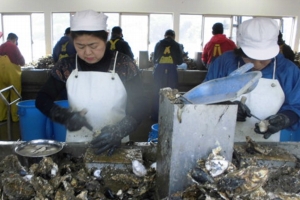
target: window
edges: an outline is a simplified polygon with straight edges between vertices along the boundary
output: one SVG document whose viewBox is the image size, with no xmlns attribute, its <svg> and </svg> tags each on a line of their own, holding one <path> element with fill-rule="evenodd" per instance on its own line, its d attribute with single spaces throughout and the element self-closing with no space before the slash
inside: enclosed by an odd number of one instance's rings
<svg viewBox="0 0 300 200">
<path fill-rule="evenodd" d="M 18 37 L 18 46 L 20 51 L 24 58 L 26 63 L 28 63 L 32 61 L 32 56 L 31 35 L 31 27 L 30 16 L 29 14 L 19 15 L 11 15 L 3 14 L 3 25 L 4 33 L 3 38 L 7 38 L 8 34 L 11 33 L 15 33 Z"/>
<path fill-rule="evenodd" d="M 194 58 L 196 52 L 200 52 L 202 51 L 201 42 L 202 44 L 201 35 L 202 19 L 202 15 L 180 15 L 180 22 L 179 29 L 180 27 L 179 39 L 179 43 L 183 44 L 184 48 L 184 52 L 188 52 L 188 56 L 191 58 Z"/>
<path fill-rule="evenodd" d="M 165 31 L 169 29 L 173 29 L 173 16 L 170 14 L 150 14 L 150 18 L 149 35 L 149 45 L 148 50 L 149 56 L 153 51 L 154 53 L 154 50 L 156 43 L 164 38 Z"/>
<path fill-rule="evenodd" d="M 103 13 L 108 16 L 107 23 L 107 31 L 109 32 L 108 41 L 111 37 L 111 31 L 114 26 L 119 26 L 120 23 L 119 22 L 120 15 L 117 13 Z"/>
<path fill-rule="evenodd" d="M 237 35 L 237 31 L 238 25 L 245 21 L 253 18 L 254 17 L 244 16 L 234 16 L 233 19 L 233 24 L 231 37 L 230 39 L 234 41 L 237 45 L 236 37 Z"/>
<path fill-rule="evenodd" d="M 32 52 L 33 60 L 35 61 L 42 57 L 46 55 L 45 37 L 44 18 L 44 14 L 38 13 L 34 14 L 32 14 Z"/>
<path fill-rule="evenodd" d="M 164 34 L 167 29 L 173 29 L 173 14 L 142 14 L 120 13 L 104 13 L 108 16 L 107 25 L 107 30 L 110 32 L 113 26 L 121 26 L 123 30 L 124 39 L 130 44 L 136 60 L 139 56 L 139 51 L 148 51 L 149 55 L 154 51 L 155 44 L 164 37 Z M 19 38 L 19 48 L 24 57 L 27 64 L 40 58 L 46 55 L 45 30 L 45 18 L 43 13 L 28 13 L 24 14 L 6 13 L 0 13 L 0 30 L 4 35 L 0 40 L 0 44 L 6 41 L 8 33 L 12 32 L 17 34 Z M 224 34 L 236 43 L 236 31 L 239 24 L 246 20 L 253 18 L 252 16 L 208 16 L 185 14 L 181 14 L 179 18 L 179 33 L 175 32 L 179 39 L 178 42 L 184 45 L 184 51 L 189 53 L 189 57 L 193 58 L 196 52 L 202 51 L 202 47 L 209 41 L 212 36 L 212 25 L 217 22 L 224 23 Z M 66 13 L 52 13 L 52 49 L 57 42 L 63 35 L 66 28 L 70 26 L 70 19 L 73 13 L 70 12 Z M 294 31 L 295 17 L 271 17 L 278 21 L 286 44 L 293 46 L 295 30 Z"/>
<path fill-rule="evenodd" d="M 134 59 L 138 59 L 139 55 L 139 51 L 147 51 L 148 49 L 148 15 L 121 15 L 121 26 L 123 31 L 124 40 L 128 42 L 134 55 Z"/>
<path fill-rule="evenodd" d="M 148 51 L 149 55 L 153 52 L 155 46 L 158 41 L 164 38 L 164 34 L 167 29 L 173 29 L 173 14 L 142 14 L 120 13 L 103 13 L 108 16 L 107 25 L 107 29 L 109 33 L 114 26 L 121 26 L 123 30 L 124 39 L 128 42 L 132 49 L 134 56 L 138 64 L 139 51 Z M 196 52 L 201 52 L 205 44 L 209 41 L 212 36 L 212 27 L 214 23 L 219 22 L 223 23 L 224 27 L 224 34 L 236 43 L 236 33 L 238 25 L 244 21 L 253 18 L 252 16 L 207 16 L 197 15 L 181 14 L 179 20 L 179 33 L 175 34 L 179 36 L 179 43 L 183 44 L 185 53 L 187 51 L 189 57 L 194 58 Z M 65 28 L 69 26 L 71 13 L 53 13 L 53 37 L 52 45 L 55 45 L 56 43 L 64 33 Z M 277 20 L 281 21 L 283 34 L 287 44 L 290 44 L 293 40 L 292 36 L 293 34 L 294 17 L 286 17 L 282 18 L 278 17 Z M 110 34 L 108 39 L 110 39 Z"/>
<path fill-rule="evenodd" d="M 71 13 L 53 13 L 53 17 L 52 22 L 53 22 L 52 42 L 52 50 L 56 44 L 64 34 L 66 28 L 70 27 L 70 21 Z"/>
<path fill-rule="evenodd" d="M 282 20 L 282 25 L 281 30 L 283 35 L 283 39 L 284 39 L 286 44 L 291 45 L 293 45 L 293 36 L 292 38 L 293 34 L 294 28 L 293 30 L 294 24 L 294 18 L 292 17 L 283 17 Z"/>
<path fill-rule="evenodd" d="M 24 57 L 26 64 L 27 64 L 45 55 L 46 51 L 45 44 L 45 35 L 44 14 L 40 13 L 34 13 L 30 14 L 2 14 L 3 23 L 1 27 L 3 27 L 3 32 L 4 34 L 2 39 L 3 43 L 6 39 L 9 33 L 15 33 L 18 37 L 18 46 L 21 53 Z M 0 24 L 1 26 L 1 19 Z"/>
<path fill-rule="evenodd" d="M 231 21 L 231 17 L 204 17 L 204 27 L 203 44 L 203 48 L 207 42 L 211 39 L 212 35 L 212 27 L 215 23 L 219 22 L 223 24 L 224 30 L 224 34 L 229 38 L 231 37 L 232 25 Z"/>
<path fill-rule="evenodd" d="M 141 51 L 148 51 L 149 56 L 154 50 L 155 45 L 158 41 L 164 38 L 164 34 L 167 29 L 173 29 L 173 18 L 172 14 L 152 14 L 148 15 L 130 14 L 132 15 L 124 14 L 118 15 L 114 14 L 110 14 L 104 13 L 107 15 L 113 19 L 107 23 L 110 31 L 113 26 L 119 25 L 122 27 L 124 38 L 129 44 L 131 48 L 138 65 L 139 53 Z M 121 19 L 120 24 L 118 19 L 119 15 Z"/>
</svg>

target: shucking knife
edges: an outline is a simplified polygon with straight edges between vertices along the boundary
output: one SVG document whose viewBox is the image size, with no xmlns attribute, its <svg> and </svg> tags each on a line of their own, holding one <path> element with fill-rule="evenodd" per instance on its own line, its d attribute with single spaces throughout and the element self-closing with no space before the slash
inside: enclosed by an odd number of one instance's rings
<svg viewBox="0 0 300 200">
<path fill-rule="evenodd" d="M 261 133 L 262 131 L 262 133 L 267 131 L 269 123 L 269 121 L 267 120 L 261 120 L 261 119 L 254 115 L 250 112 L 249 114 L 253 117 L 260 121 L 258 124 L 260 131 Z M 263 137 L 265 138 L 263 139 L 267 139 L 273 134 L 269 133 L 265 133 Z M 245 104 L 245 103 L 247 99 L 247 97 L 243 96 L 242 95 L 241 102 L 241 103 Z"/>
<path fill-rule="evenodd" d="M 242 95 L 241 102 L 241 103 L 245 104 L 245 103 L 247 99 L 247 97 L 243 96 Z M 261 119 L 254 115 L 250 112 L 249 114 L 253 117 L 259 120 L 259 121 L 263 121 Z"/>
</svg>

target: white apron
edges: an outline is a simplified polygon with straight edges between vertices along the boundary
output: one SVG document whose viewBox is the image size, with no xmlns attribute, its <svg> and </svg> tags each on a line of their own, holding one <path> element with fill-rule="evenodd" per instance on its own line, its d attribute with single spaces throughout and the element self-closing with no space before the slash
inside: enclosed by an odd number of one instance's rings
<svg viewBox="0 0 300 200">
<path fill-rule="evenodd" d="M 75 111 L 80 111 L 83 109 L 87 109 L 86 117 L 87 121 L 92 125 L 94 133 L 99 133 L 102 128 L 107 125 L 112 125 L 119 121 L 125 117 L 125 113 L 127 94 L 124 86 L 118 75 L 115 72 L 116 61 L 118 53 L 116 53 L 114 67 L 112 73 L 104 72 L 78 71 L 77 56 L 76 57 L 76 69 L 72 71 L 72 72 L 67 80 L 67 87 L 68 101 L 71 109 Z M 92 140 L 94 135 L 92 132 L 85 127 L 84 126 L 81 130 L 72 132 L 67 130 L 66 142 L 88 142 Z"/>
<path fill-rule="evenodd" d="M 243 95 L 237 100 L 240 100 L 242 96 L 248 97 L 245 103 L 249 108 L 252 114 L 259 118 L 263 120 L 268 117 L 277 113 L 285 100 L 285 96 L 283 91 L 277 79 L 275 81 L 276 61 L 275 59 L 274 64 L 273 75 L 273 79 L 269 79 L 261 78 L 258 83 L 255 89 L 249 93 Z M 280 131 L 277 133 L 271 135 L 268 139 L 264 139 L 262 134 L 258 134 L 254 132 L 255 124 L 259 122 L 259 120 L 253 117 L 247 118 L 245 122 L 237 122 L 234 141 L 237 142 L 246 142 L 246 136 L 250 136 L 254 141 L 263 142 L 280 142 Z"/>
</svg>

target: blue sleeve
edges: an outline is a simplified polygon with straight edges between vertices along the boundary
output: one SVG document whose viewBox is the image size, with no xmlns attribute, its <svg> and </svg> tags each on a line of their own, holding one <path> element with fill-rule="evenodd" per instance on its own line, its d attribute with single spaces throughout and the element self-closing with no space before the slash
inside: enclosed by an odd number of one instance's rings
<svg viewBox="0 0 300 200">
<path fill-rule="evenodd" d="M 279 112 L 283 112 L 288 110 L 292 111 L 298 115 L 298 117 L 300 117 L 300 71 L 298 67 L 292 62 L 290 60 L 286 59 L 281 55 L 281 54 L 277 56 L 277 60 L 276 77 L 279 81 L 284 92 L 285 96 L 285 100 L 282 106 L 279 111 Z M 300 123 L 299 119 L 298 119 L 296 123 L 290 128 L 295 129 L 296 129 L 300 127 Z"/>
<path fill-rule="evenodd" d="M 235 55 L 233 51 L 228 51 L 223 54 L 215 59 L 210 65 L 208 72 L 203 82 L 218 78 L 220 78 L 228 76 L 230 73 L 238 68 L 238 59 Z M 240 65 L 241 66 L 245 63 L 241 62 Z"/>
</svg>

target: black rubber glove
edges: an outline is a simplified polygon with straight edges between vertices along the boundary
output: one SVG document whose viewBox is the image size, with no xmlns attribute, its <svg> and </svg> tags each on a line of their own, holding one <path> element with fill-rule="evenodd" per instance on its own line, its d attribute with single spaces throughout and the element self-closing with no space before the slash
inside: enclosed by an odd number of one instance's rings
<svg viewBox="0 0 300 200">
<path fill-rule="evenodd" d="M 61 106 L 55 105 L 51 108 L 50 113 L 50 119 L 54 121 L 62 124 L 66 126 L 66 128 L 70 131 L 75 131 L 79 130 L 84 126 L 91 130 L 93 129 L 92 127 L 87 121 L 84 115 L 86 114 L 86 111 L 74 112 L 73 113 L 70 109 L 59 107 Z"/>
<path fill-rule="evenodd" d="M 251 112 L 249 108 L 243 103 L 240 101 L 235 101 L 232 103 L 238 105 L 237 120 L 238 121 L 242 121 L 240 122 L 246 121 L 246 117 L 251 117 Z"/>
<path fill-rule="evenodd" d="M 133 131 L 136 129 L 137 125 L 138 125 L 136 120 L 130 116 L 125 116 L 121 121 L 114 125 L 108 125 L 101 129 L 101 133 L 91 141 L 92 147 L 93 148 L 95 148 L 95 154 L 100 154 L 108 150 L 107 155 L 112 155 L 115 149 L 120 146 L 122 138 L 123 138 L 128 135 Z"/>
<path fill-rule="evenodd" d="M 280 113 L 275 115 L 270 116 L 264 120 L 267 120 L 269 124 L 267 127 L 267 131 L 265 132 L 261 132 L 259 127 L 259 123 L 257 123 L 256 122 L 254 131 L 259 134 L 264 134 L 264 138 L 267 139 L 273 134 L 277 132 L 290 126 L 291 124 L 290 119 L 284 114 Z"/>
</svg>

